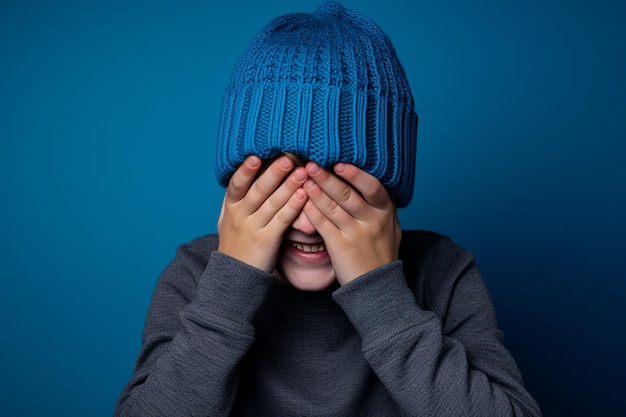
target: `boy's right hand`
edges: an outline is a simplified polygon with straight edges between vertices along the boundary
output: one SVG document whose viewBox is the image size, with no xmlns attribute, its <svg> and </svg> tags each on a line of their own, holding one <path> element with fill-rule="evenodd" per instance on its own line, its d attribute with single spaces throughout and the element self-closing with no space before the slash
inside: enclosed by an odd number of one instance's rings
<svg viewBox="0 0 626 417">
<path fill-rule="evenodd" d="M 218 232 L 219 240 L 218 251 L 259 269 L 273 273 L 284 234 L 299 214 L 308 198 L 302 187 L 308 176 L 301 166 L 293 170 L 294 164 L 288 156 L 282 156 L 272 163 L 266 171 L 255 180 L 262 163 L 258 156 L 249 156 L 233 174 L 227 187 L 218 223 Z"/>
</svg>

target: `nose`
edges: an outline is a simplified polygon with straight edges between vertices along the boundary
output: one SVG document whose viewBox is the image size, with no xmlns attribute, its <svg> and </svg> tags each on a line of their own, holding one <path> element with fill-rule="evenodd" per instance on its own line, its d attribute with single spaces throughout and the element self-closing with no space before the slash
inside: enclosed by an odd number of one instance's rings
<svg viewBox="0 0 626 417">
<path fill-rule="evenodd" d="M 316 233 L 316 230 L 304 212 L 300 212 L 297 218 L 292 222 L 292 228 L 306 234 L 312 235 Z"/>
</svg>

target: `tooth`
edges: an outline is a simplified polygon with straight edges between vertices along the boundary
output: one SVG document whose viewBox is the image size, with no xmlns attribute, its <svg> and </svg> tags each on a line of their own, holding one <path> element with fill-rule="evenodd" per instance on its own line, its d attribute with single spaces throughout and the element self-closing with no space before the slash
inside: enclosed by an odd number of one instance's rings
<svg viewBox="0 0 626 417">
<path fill-rule="evenodd" d="M 325 246 L 323 243 L 317 244 L 306 244 L 290 241 L 290 245 L 299 250 L 304 252 L 311 253 L 315 253 L 320 252 L 325 250 Z"/>
</svg>

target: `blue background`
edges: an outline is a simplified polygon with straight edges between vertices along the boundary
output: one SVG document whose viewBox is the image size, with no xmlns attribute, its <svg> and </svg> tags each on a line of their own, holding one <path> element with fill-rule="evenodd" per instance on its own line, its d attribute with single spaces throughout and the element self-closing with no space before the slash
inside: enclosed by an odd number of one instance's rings
<svg viewBox="0 0 626 417">
<path fill-rule="evenodd" d="M 4 0 L 0 6 L 0 278 L 0 395 L 1 416 L 108 416 L 133 369 L 146 310 L 156 280 L 178 245 L 215 229 L 222 193 L 213 176 L 214 147 L 221 95 L 243 46 L 272 18 L 283 13 L 314 10 L 319 1 L 237 0 L 222 2 L 45 2 Z M 548 416 L 616 416 L 623 413 L 625 332 L 625 167 L 625 12 L 619 1 L 351 1 L 343 3 L 374 18 L 392 39 L 408 73 L 420 118 L 415 199 L 401 214 L 402 226 L 440 231 L 474 252 L 492 294 L 507 345 L 518 361 L 528 387 Z"/>
</svg>

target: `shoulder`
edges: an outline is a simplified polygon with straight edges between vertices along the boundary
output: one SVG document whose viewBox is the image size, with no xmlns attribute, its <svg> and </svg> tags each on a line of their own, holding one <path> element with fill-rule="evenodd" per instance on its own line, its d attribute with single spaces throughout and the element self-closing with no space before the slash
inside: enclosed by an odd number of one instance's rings
<svg viewBox="0 0 626 417">
<path fill-rule="evenodd" d="M 211 253 L 217 249 L 218 244 L 217 235 L 213 234 L 209 234 L 194 239 L 184 244 L 179 245 L 176 249 L 176 253 L 174 258 L 166 268 L 160 281 L 180 281 L 182 276 L 188 276 L 193 277 L 195 281 L 204 271 L 208 263 Z"/>
<path fill-rule="evenodd" d="M 431 267 L 446 268 L 456 264 L 465 264 L 468 262 L 473 262 L 473 255 L 468 251 L 463 248 L 447 236 L 435 232 L 422 230 L 404 230 L 402 236 L 399 255 L 402 260 L 411 263 L 416 260 L 427 262 Z"/>
<path fill-rule="evenodd" d="M 432 249 L 438 246 L 443 240 L 450 240 L 447 236 L 431 231 L 423 230 L 403 230 L 400 251 L 410 251 L 412 252 L 417 250 L 422 251 Z"/>
<path fill-rule="evenodd" d="M 450 296 L 456 283 L 470 270 L 475 271 L 475 263 L 473 254 L 459 245 L 447 236 L 435 232 L 419 230 L 405 230 L 403 234 L 399 255 L 402 261 L 407 282 L 421 305 L 428 310 Z"/>
<path fill-rule="evenodd" d="M 178 250 L 193 256 L 205 258 L 218 248 L 218 238 L 217 234 L 208 234 L 203 236 L 198 237 L 184 244 L 179 246 Z"/>
</svg>

